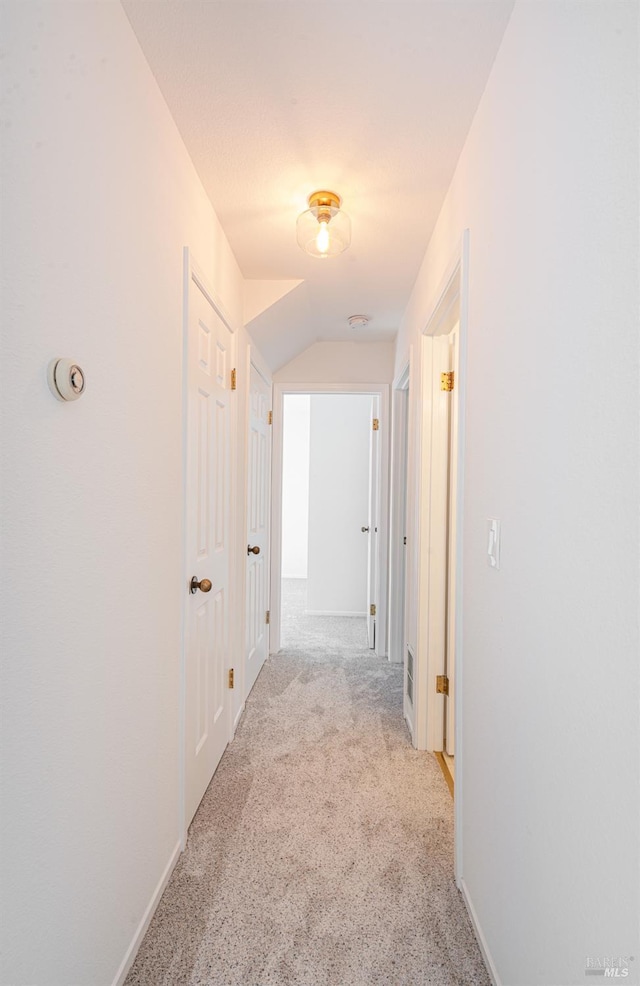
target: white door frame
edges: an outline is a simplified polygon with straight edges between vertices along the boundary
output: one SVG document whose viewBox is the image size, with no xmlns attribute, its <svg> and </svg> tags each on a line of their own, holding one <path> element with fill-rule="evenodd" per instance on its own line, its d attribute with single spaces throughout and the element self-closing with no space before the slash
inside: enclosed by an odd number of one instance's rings
<svg viewBox="0 0 640 986">
<path fill-rule="evenodd" d="M 181 851 L 185 849 L 188 832 L 186 817 L 186 669 L 187 605 L 189 598 L 188 586 L 190 578 L 189 560 L 187 556 L 188 458 L 188 424 L 189 398 L 188 385 L 189 290 L 192 280 L 199 286 L 231 333 L 233 346 L 232 364 L 235 360 L 237 345 L 236 328 L 222 302 L 187 246 L 183 248 L 183 315 L 182 364 L 182 479 L 181 532 L 182 558 L 180 570 L 179 600 L 181 619 L 179 701 L 179 735 L 178 804 Z M 237 577 L 237 568 L 232 550 L 230 560 L 229 583 L 231 593 L 229 621 L 229 646 L 232 653 L 237 649 L 238 620 L 234 617 L 232 599 Z M 232 454 L 230 485 L 230 515 L 229 526 L 232 537 L 235 531 L 237 503 L 236 469 Z M 235 402 L 231 400 L 231 448 L 236 447 L 237 423 L 237 410 Z M 228 701 L 226 711 L 228 740 L 232 739 L 232 702 Z"/>
<path fill-rule="evenodd" d="M 407 552 L 404 542 L 407 514 L 407 472 L 409 411 L 407 399 L 410 379 L 410 366 L 408 361 L 394 381 L 392 388 L 391 488 L 390 507 L 389 578 L 389 662 L 404 664 L 406 640 L 406 564 Z"/>
<path fill-rule="evenodd" d="M 415 401 L 421 410 L 416 417 L 418 432 L 417 495 L 418 593 L 419 601 L 415 699 L 415 744 L 418 749 L 434 751 L 442 749 L 442 715 L 437 706 L 438 696 L 435 691 L 435 677 L 440 671 L 444 655 L 430 651 L 430 614 L 435 612 L 434 588 L 431 583 L 430 573 L 433 562 L 431 519 L 431 438 L 432 412 L 427 385 L 432 376 L 432 342 L 434 337 L 450 331 L 455 321 L 459 321 L 458 375 L 455 386 L 457 405 L 458 437 L 456 463 L 457 479 L 456 500 L 453 520 L 456 532 L 454 589 L 455 611 L 455 734 L 456 768 L 454 816 L 455 820 L 455 876 L 459 887 L 462 879 L 462 814 L 464 767 L 464 749 L 462 703 L 464 666 L 463 661 L 463 563 L 464 447 L 468 326 L 469 231 L 465 230 L 454 256 L 437 291 L 422 333 L 419 388 L 413 387 Z"/>
<path fill-rule="evenodd" d="M 387 587 L 389 492 L 389 460 L 390 410 L 389 385 L 377 383 L 349 384 L 296 382 L 281 384 L 274 382 L 273 397 L 272 496 L 271 581 L 271 598 L 270 653 L 278 653 L 281 643 L 282 521 L 283 420 L 284 396 L 290 394 L 368 394 L 379 397 L 380 411 L 380 424 L 379 428 L 380 450 L 378 469 L 379 535 L 377 539 L 378 551 L 378 583 L 376 648 L 375 652 L 380 656 L 387 656 Z"/>
</svg>

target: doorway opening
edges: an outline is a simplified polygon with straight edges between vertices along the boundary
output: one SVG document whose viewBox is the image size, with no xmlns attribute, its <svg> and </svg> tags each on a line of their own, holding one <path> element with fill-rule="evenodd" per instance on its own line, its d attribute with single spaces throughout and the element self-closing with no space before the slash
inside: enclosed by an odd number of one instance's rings
<svg viewBox="0 0 640 986">
<path fill-rule="evenodd" d="M 271 653 L 277 653 L 296 627 L 296 613 L 305 620 L 337 618 L 348 621 L 348 632 L 362 635 L 362 646 L 379 656 L 387 657 L 388 457 L 389 387 L 378 384 L 287 384 L 274 386 L 271 636 Z"/>
<path fill-rule="evenodd" d="M 373 394 L 286 394 L 283 400 L 283 424 L 282 523 L 281 644 L 286 647 L 298 639 L 303 617 L 350 617 L 349 635 L 358 646 L 375 648 L 376 625 L 375 604 L 375 543 L 379 527 L 376 508 L 377 476 L 376 471 L 378 431 L 373 430 L 374 421 L 378 420 L 378 398 Z M 314 624 L 306 620 L 307 632 Z"/>
</svg>

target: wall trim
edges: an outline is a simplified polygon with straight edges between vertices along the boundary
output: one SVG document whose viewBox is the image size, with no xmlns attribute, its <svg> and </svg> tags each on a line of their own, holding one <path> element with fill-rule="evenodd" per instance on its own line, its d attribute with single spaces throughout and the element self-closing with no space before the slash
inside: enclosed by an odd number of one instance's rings
<svg viewBox="0 0 640 986">
<path fill-rule="evenodd" d="M 486 939 L 480 925 L 477 913 L 471 899 L 469 891 L 464 879 L 460 879 L 459 884 L 459 888 L 462 894 L 482 956 L 493 984 L 493 986 L 503 986 L 502 982 L 499 976 Z"/>
<path fill-rule="evenodd" d="M 143 939 L 164 891 L 181 853 L 181 840 L 178 840 L 173 850 L 157 885 L 146 908 L 118 970 L 112 982 L 112 986 L 122 986 L 134 961 Z"/>
</svg>

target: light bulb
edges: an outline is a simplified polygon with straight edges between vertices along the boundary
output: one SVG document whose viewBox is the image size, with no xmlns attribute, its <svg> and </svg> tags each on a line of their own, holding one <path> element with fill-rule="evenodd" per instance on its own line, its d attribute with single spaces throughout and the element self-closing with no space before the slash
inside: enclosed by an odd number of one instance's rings
<svg viewBox="0 0 640 986">
<path fill-rule="evenodd" d="M 329 249 L 330 239 L 328 229 L 328 223 L 325 221 L 319 223 L 320 227 L 317 234 L 316 241 L 316 245 L 318 252 L 322 255 L 326 255 Z"/>
</svg>

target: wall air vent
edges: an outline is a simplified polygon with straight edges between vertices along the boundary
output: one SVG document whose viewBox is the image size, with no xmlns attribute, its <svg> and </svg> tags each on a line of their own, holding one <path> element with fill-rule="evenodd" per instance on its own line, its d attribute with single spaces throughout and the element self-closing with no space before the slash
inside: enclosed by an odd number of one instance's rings
<svg viewBox="0 0 640 986">
<path fill-rule="evenodd" d="M 406 693 L 407 697 L 413 706 L 414 684 L 414 658 L 411 649 L 407 647 L 406 676 Z"/>
</svg>

